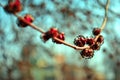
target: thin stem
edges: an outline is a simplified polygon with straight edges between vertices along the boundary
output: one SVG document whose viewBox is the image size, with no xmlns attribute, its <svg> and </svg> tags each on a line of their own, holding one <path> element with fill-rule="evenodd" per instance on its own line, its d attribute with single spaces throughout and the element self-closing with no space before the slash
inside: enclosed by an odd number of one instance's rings
<svg viewBox="0 0 120 80">
<path fill-rule="evenodd" d="M 36 30 L 42 33 L 43 34 L 45 34 L 45 31 L 44 31 L 40 28 L 33 24 L 27 21 L 21 17 L 16 14 L 14 14 L 16 17 L 20 19 L 26 23 L 31 27 Z M 90 46 L 79 47 L 68 43 L 64 41 L 59 39 L 56 37 L 54 37 L 54 39 L 60 42 L 65 45 L 73 48 L 77 50 L 81 50 L 89 47 Z"/>
<path fill-rule="evenodd" d="M 33 24 L 27 21 L 21 17 L 16 14 L 14 14 L 16 17 L 20 19 L 26 23 L 31 27 L 36 30 L 42 33 L 43 34 L 45 34 L 45 31 L 44 31 L 40 28 Z M 68 43 L 64 41 L 59 39 L 56 37 L 54 37 L 54 39 L 60 42 L 65 45 L 73 48 L 77 50 L 81 50 L 89 47 L 90 46 L 79 47 Z"/>
<path fill-rule="evenodd" d="M 18 14 L 14 14 L 16 17 L 20 19 L 26 23 L 31 27 L 36 30 L 42 33 L 43 34 L 45 34 L 45 31 L 44 31 L 40 28 L 33 24 L 27 21 L 23 18 L 22 17 L 17 15 Z M 89 47 L 90 46 L 79 47 L 68 43 L 64 41 L 59 39 L 56 37 L 54 37 L 54 39 L 60 42 L 65 45 L 73 48 L 77 50 L 81 50 Z"/>
<path fill-rule="evenodd" d="M 100 26 L 101 31 L 102 33 L 102 31 L 105 27 L 108 19 L 107 15 L 108 11 L 109 3 L 110 5 L 110 0 L 107 0 L 107 2 L 105 8 L 105 16 L 103 21 L 101 27 Z M 97 40 L 100 35 L 99 33 L 99 35 L 95 37 L 95 41 L 97 41 Z"/>
<path fill-rule="evenodd" d="M 19 16 L 16 14 L 14 14 L 17 18 L 25 22 L 26 23 L 31 27 L 36 30 L 42 33 L 43 35 L 45 32 L 45 31 L 33 24 L 27 21 L 23 18 Z"/>
<path fill-rule="evenodd" d="M 107 0 L 107 2 L 105 8 L 105 16 L 102 24 L 100 28 L 101 28 L 101 32 L 105 27 L 107 22 L 107 17 L 108 9 L 110 2 L 110 0 Z"/>
<path fill-rule="evenodd" d="M 73 48 L 77 50 L 82 50 L 86 48 L 89 48 L 89 46 L 79 47 L 68 43 L 55 37 L 54 36 L 54 40 L 58 41 L 65 45 Z"/>
</svg>

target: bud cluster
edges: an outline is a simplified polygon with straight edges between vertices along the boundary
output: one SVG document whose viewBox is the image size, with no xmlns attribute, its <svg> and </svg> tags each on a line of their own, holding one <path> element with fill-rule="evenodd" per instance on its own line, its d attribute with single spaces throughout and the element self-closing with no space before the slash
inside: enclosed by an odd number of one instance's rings
<svg viewBox="0 0 120 80">
<path fill-rule="evenodd" d="M 16 1 L 12 1 L 7 4 L 4 8 L 5 11 L 9 13 L 17 13 L 21 11 L 22 11 L 22 5 L 20 1 L 21 0 L 14 0 Z"/>
<path fill-rule="evenodd" d="M 26 21 L 30 23 L 32 23 L 34 20 L 33 16 L 29 14 L 27 14 L 26 15 L 22 17 L 24 20 L 18 18 L 18 20 L 17 23 L 19 27 L 22 27 L 22 28 L 27 27 L 29 25 L 25 22 Z M 24 21 L 24 20 L 26 20 Z"/>
<path fill-rule="evenodd" d="M 94 50 L 99 50 L 101 45 L 103 44 L 104 40 L 103 36 L 101 34 L 100 36 L 101 29 L 97 28 L 94 28 L 92 32 L 94 36 L 94 37 L 89 38 L 85 38 L 85 37 L 81 35 L 77 36 L 74 40 L 74 44 L 77 46 L 82 47 L 86 45 L 91 46 L 88 48 L 83 49 L 80 53 L 83 58 L 92 58 L 94 54 Z M 98 36 L 97 40 L 95 40 L 96 36 Z"/>
<path fill-rule="evenodd" d="M 65 39 L 64 33 L 62 32 L 60 32 L 56 29 L 58 28 L 52 28 L 54 27 L 50 28 L 47 32 L 44 32 L 46 33 L 42 35 L 42 37 L 44 41 L 45 42 L 51 38 L 52 38 L 52 41 L 58 44 L 61 44 L 61 42 L 59 42 L 59 41 L 54 39 L 55 36 L 57 38 L 64 41 Z"/>
</svg>

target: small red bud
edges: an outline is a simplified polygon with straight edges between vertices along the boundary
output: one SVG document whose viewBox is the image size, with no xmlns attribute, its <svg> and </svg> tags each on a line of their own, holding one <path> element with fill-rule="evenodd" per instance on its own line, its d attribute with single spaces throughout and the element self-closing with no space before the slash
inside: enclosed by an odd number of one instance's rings
<svg viewBox="0 0 120 80">
<path fill-rule="evenodd" d="M 95 39 L 93 38 L 88 38 L 86 42 L 88 45 L 92 45 L 95 44 Z"/>
<path fill-rule="evenodd" d="M 97 42 L 90 47 L 94 50 L 99 50 L 101 45 Z"/>
<path fill-rule="evenodd" d="M 9 4 L 4 7 L 5 11 L 9 13 L 17 13 L 21 11 L 22 9 L 22 5 L 20 1 L 21 0 L 15 0 L 14 2 L 10 2 Z"/>
<path fill-rule="evenodd" d="M 86 38 L 84 36 L 80 35 L 78 36 L 76 36 L 78 37 L 74 39 L 74 43 L 76 46 L 83 47 L 84 46 L 86 42 Z"/>
<path fill-rule="evenodd" d="M 58 33 L 58 32 L 57 28 L 50 28 L 49 32 L 50 32 L 51 37 L 57 37 Z"/>
<path fill-rule="evenodd" d="M 94 50 L 90 48 L 85 48 L 87 49 L 83 49 L 80 53 L 82 57 L 88 59 L 92 58 L 94 54 Z"/>
<path fill-rule="evenodd" d="M 50 28 L 50 30 L 48 30 L 44 35 L 43 33 L 42 37 L 44 41 L 45 42 L 51 38 L 56 37 L 58 37 L 59 34 L 57 28 Z M 61 39 L 61 34 L 60 37 Z"/>
<path fill-rule="evenodd" d="M 62 32 L 63 33 L 59 33 L 57 37 L 59 39 L 64 41 L 65 39 L 64 33 Z M 62 44 L 62 43 L 53 39 L 53 43 L 54 42 L 58 44 Z"/>
<path fill-rule="evenodd" d="M 98 43 L 103 44 L 104 42 L 104 37 L 101 35 L 100 35 L 97 40 Z"/>
<path fill-rule="evenodd" d="M 31 16 L 33 15 L 27 14 L 23 17 L 27 22 L 28 22 L 32 23 L 34 20 L 35 19 Z M 24 20 L 18 19 L 18 26 L 23 27 L 23 28 L 28 26 L 28 24 L 23 21 Z"/>
<path fill-rule="evenodd" d="M 96 36 L 100 34 L 101 30 L 100 28 L 94 28 L 92 32 L 94 36 L 95 35 Z"/>
<path fill-rule="evenodd" d="M 25 20 L 32 23 L 34 20 L 33 16 L 29 14 L 26 14 L 24 17 Z"/>
<path fill-rule="evenodd" d="M 49 32 L 45 32 L 47 33 L 43 34 L 41 38 L 42 38 L 44 42 L 48 41 L 51 37 L 51 36 Z"/>
</svg>

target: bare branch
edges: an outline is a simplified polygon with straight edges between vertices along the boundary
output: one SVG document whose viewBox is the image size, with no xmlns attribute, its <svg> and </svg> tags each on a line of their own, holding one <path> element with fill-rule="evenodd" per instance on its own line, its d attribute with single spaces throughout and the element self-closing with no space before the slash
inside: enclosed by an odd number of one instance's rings
<svg viewBox="0 0 120 80">
<path fill-rule="evenodd" d="M 105 27 L 107 22 L 108 16 L 107 18 L 108 9 L 110 2 L 110 0 L 107 0 L 107 2 L 105 8 L 105 16 L 103 21 L 101 27 L 100 26 L 101 31 L 102 33 L 102 31 Z M 97 37 L 96 35 L 95 42 L 97 40 L 100 35 L 98 35 Z"/>
<path fill-rule="evenodd" d="M 12 14 L 14 15 L 19 19 L 26 23 L 28 25 L 32 28 L 38 31 L 43 34 L 45 34 L 45 31 L 43 30 L 39 27 L 27 21 L 22 17 L 16 14 Z M 78 50 L 82 50 L 88 48 L 90 48 L 90 46 L 79 47 L 68 43 L 64 41 L 57 38 L 58 37 L 53 37 L 53 39 L 59 42 L 60 42 L 65 45 L 75 49 Z M 110 0 L 107 0 L 107 1 L 105 9 L 105 16 L 103 21 L 101 27 L 100 26 L 101 32 L 103 30 L 107 22 L 107 16 L 108 8 Z M 100 35 L 99 35 L 95 37 L 95 40 L 97 40 Z M 0 6 L 3 7 L 5 7 L 1 4 L 0 2 Z"/>
<path fill-rule="evenodd" d="M 16 17 L 24 22 L 34 29 L 42 33 L 43 35 L 45 32 L 45 31 L 33 24 L 27 21 L 23 18 L 20 16 L 16 14 L 14 14 Z"/>
<path fill-rule="evenodd" d="M 111 0 L 107 0 L 107 2 L 105 8 L 105 16 L 103 22 L 101 26 L 101 30 L 103 30 L 106 25 L 107 21 L 107 17 L 108 9 L 110 1 Z"/>
</svg>

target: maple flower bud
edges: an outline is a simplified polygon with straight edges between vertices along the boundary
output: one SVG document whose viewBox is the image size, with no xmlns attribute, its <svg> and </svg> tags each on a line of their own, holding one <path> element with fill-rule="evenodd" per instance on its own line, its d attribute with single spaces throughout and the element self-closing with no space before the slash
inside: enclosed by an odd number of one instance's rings
<svg viewBox="0 0 120 80">
<path fill-rule="evenodd" d="M 22 5 L 20 1 L 21 0 L 14 0 L 14 1 L 7 4 L 4 8 L 5 11 L 9 13 L 17 13 L 21 11 L 22 11 Z"/>
</svg>

